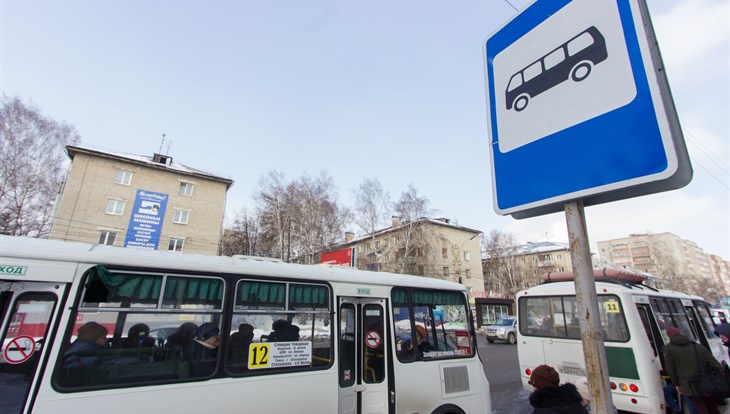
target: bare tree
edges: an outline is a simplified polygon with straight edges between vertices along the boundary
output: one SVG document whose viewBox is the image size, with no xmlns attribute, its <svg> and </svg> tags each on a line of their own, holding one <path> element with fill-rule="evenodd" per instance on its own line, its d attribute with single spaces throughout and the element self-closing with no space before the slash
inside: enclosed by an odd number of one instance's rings
<svg viewBox="0 0 730 414">
<path fill-rule="evenodd" d="M 518 256 L 518 246 L 515 241 L 514 235 L 508 232 L 502 232 L 498 230 L 492 230 L 482 241 L 482 246 L 486 259 L 483 265 L 483 270 L 485 281 L 485 290 L 500 293 L 509 296 L 524 288 L 524 284 L 529 282 L 534 275 L 532 265 Z"/>
<path fill-rule="evenodd" d="M 225 230 L 221 243 L 221 255 L 228 256 L 239 255 L 256 256 L 260 256 L 259 243 L 260 234 L 258 218 L 256 215 L 249 213 L 247 209 L 243 208 L 236 215 L 231 227 Z"/>
<path fill-rule="evenodd" d="M 357 190 L 353 190 L 355 201 L 354 211 L 356 224 L 360 227 L 365 234 L 371 234 L 384 226 L 387 221 L 391 203 L 389 194 L 383 189 L 381 184 L 377 178 L 366 178 Z"/>
<path fill-rule="evenodd" d="M 349 217 L 349 209 L 338 206 L 336 188 L 330 175 L 323 171 L 317 177 L 303 176 L 294 183 L 294 189 L 293 209 L 297 212 L 293 219 L 294 227 L 294 239 L 298 261 L 309 264 L 318 262 L 319 254 L 327 248 L 341 241 L 344 234 L 346 223 Z"/>
<path fill-rule="evenodd" d="M 667 289 L 686 292 L 689 286 L 686 276 L 682 274 L 679 264 L 672 253 L 670 247 L 663 241 L 654 236 L 650 235 L 647 245 L 650 252 L 649 259 L 656 270 L 658 276 L 663 287 Z"/>
<path fill-rule="evenodd" d="M 262 251 L 265 255 L 279 258 L 285 261 L 291 261 L 291 238 L 293 214 L 294 187 L 287 184 L 283 173 L 271 170 L 259 179 L 259 189 L 254 196 L 257 204 L 262 234 L 261 243 Z"/>
<path fill-rule="evenodd" d="M 424 221 L 420 219 L 426 219 L 435 212 L 429 208 L 430 201 L 425 197 L 419 196 L 414 184 L 410 183 L 406 191 L 402 193 L 398 201 L 394 203 L 393 208 L 398 218 L 397 222 L 402 231 L 402 240 L 399 241 L 397 248 L 397 256 L 399 260 L 401 272 L 408 271 L 412 257 L 417 248 L 425 245 L 424 240 L 418 241 L 425 237 L 429 237 L 428 232 L 420 230 L 420 226 Z"/>
<path fill-rule="evenodd" d="M 30 104 L 25 104 L 18 97 L 10 98 L 3 95 L 0 99 L 0 178 L 0 234 L 46 237 L 49 231 L 56 196 L 60 189 L 63 181 L 63 168 L 67 159 L 63 150 L 65 145 L 74 145 L 81 139 L 73 126 L 44 117 L 38 108 Z"/>
<path fill-rule="evenodd" d="M 317 255 L 342 239 L 345 227 L 350 215 L 349 210 L 338 205 L 336 189 L 332 177 L 325 172 L 316 177 L 305 175 L 295 181 L 287 182 L 282 173 L 271 171 L 260 179 L 259 186 L 255 196 L 260 225 L 259 250 L 263 254 L 279 258 L 288 262 L 295 260 L 305 263 L 313 263 L 319 260 Z"/>
</svg>

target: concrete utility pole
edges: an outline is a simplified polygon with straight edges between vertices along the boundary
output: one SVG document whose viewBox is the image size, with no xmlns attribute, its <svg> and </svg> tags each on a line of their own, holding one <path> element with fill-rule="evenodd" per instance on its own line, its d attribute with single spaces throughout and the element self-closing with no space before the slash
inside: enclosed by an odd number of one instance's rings
<svg viewBox="0 0 730 414">
<path fill-rule="evenodd" d="M 579 320 L 586 368 L 586 373 L 591 393 L 591 404 L 592 412 L 599 414 L 611 414 L 615 411 L 609 386 L 609 379 L 605 349 L 603 342 L 592 263 L 584 211 L 584 207 L 582 199 L 565 202 L 565 212 L 570 244 L 576 294 L 579 311 L 581 316 Z"/>
</svg>

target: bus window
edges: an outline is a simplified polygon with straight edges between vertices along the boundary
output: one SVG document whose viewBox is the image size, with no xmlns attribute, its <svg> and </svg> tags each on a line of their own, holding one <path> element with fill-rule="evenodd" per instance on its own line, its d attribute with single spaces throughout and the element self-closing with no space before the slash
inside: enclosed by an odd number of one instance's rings
<svg viewBox="0 0 730 414">
<path fill-rule="evenodd" d="M 544 65 L 546 71 L 556 66 L 560 63 L 565 60 L 565 51 L 563 48 L 559 48 L 547 55 L 544 59 Z"/>
<path fill-rule="evenodd" d="M 212 375 L 216 364 L 214 359 L 201 366 L 194 358 L 196 345 L 194 337 L 195 329 L 205 323 L 220 325 L 224 282 L 219 278 L 170 276 L 161 274 L 108 270 L 102 266 L 96 266 L 87 273 L 78 311 L 75 315 L 75 323 L 70 325 L 54 377 L 57 385 L 67 390 L 91 387 L 112 387 L 118 384 L 141 384 L 160 381 L 172 381 L 199 376 L 206 377 Z M 164 341 L 150 340 L 151 332 L 164 330 L 171 332 Z"/>
<path fill-rule="evenodd" d="M 578 36 L 567 43 L 567 48 L 569 56 L 575 56 L 575 55 L 591 46 L 594 42 L 593 36 L 587 32 L 584 32 Z"/>
<path fill-rule="evenodd" d="M 462 294 L 458 292 L 440 292 L 416 289 L 410 291 L 398 288 L 392 291 L 393 314 L 396 327 L 396 354 L 399 360 L 404 362 L 416 359 L 423 360 L 474 355 L 474 347 L 467 305 Z M 423 338 L 419 339 L 419 330 Z M 408 303 L 412 303 L 412 307 L 408 307 Z"/>
<path fill-rule="evenodd" d="M 542 62 L 538 61 L 524 69 L 523 73 L 525 83 L 526 83 L 540 75 L 542 72 Z"/>
<path fill-rule="evenodd" d="M 668 344 L 669 340 L 665 330 L 672 326 L 678 327 L 684 335 L 693 341 L 697 340 L 693 329 L 691 329 L 689 320 L 680 299 L 671 298 L 650 298 L 650 303 L 659 324 L 664 342 Z"/>
<path fill-rule="evenodd" d="M 576 297 L 572 296 L 538 297 L 523 297 L 519 299 L 520 319 L 519 327 L 522 334 L 528 336 L 535 336 L 580 339 L 579 312 Z M 601 330 L 605 341 L 624 342 L 629 340 L 628 329 L 621 305 L 618 297 L 610 295 L 599 295 L 598 304 Z"/>
<path fill-rule="evenodd" d="M 255 361 L 250 359 L 250 352 L 238 352 L 230 347 L 242 346 L 235 341 L 228 342 L 228 356 L 238 355 L 228 359 L 227 366 L 231 373 L 257 374 L 328 367 L 332 362 L 332 328 L 330 306 L 330 291 L 327 286 L 319 284 L 273 282 L 254 280 L 240 280 L 237 285 L 231 326 L 233 330 L 242 324 L 250 325 L 253 332 L 251 343 L 243 345 L 257 349 L 256 343 L 273 343 L 258 354 L 265 352 L 275 359 L 275 355 L 280 348 L 294 349 L 295 357 L 266 363 L 262 360 Z"/>
</svg>

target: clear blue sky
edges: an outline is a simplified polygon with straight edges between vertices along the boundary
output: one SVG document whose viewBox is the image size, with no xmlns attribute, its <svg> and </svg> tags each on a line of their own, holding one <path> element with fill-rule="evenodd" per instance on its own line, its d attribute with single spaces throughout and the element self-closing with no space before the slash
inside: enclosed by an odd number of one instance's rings
<svg viewBox="0 0 730 414">
<path fill-rule="evenodd" d="M 505 0 L 455 1 L 412 0 L 355 2 L 346 0 L 193 2 L 189 1 L 76 1 L 0 0 L 0 87 L 3 93 L 35 103 L 47 116 L 76 125 L 85 146 L 146 156 L 159 151 L 163 132 L 167 137 L 162 150 L 181 163 L 236 180 L 228 196 L 228 216 L 243 206 L 252 207 L 251 195 L 261 174 L 273 169 L 284 172 L 288 179 L 325 170 L 334 177 L 343 205 L 351 202 L 350 191 L 368 177 L 377 177 L 395 200 L 411 182 L 441 215 L 485 232 L 496 229 L 513 231 L 520 242 L 546 240 L 567 242 L 563 213 L 519 221 L 493 212 L 484 89 L 483 40 L 517 12 Z M 682 190 L 587 208 L 588 231 L 592 243 L 638 232 L 672 232 L 730 260 L 729 85 L 728 0 L 648 0 L 695 170 L 694 182 Z M 525 0 L 509 0 L 517 9 L 529 4 Z"/>
</svg>

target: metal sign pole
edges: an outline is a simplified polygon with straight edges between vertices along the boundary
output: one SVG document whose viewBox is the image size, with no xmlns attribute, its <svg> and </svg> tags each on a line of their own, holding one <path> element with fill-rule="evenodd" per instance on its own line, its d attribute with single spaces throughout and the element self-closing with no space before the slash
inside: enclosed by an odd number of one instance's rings
<svg viewBox="0 0 730 414">
<path fill-rule="evenodd" d="M 588 382 L 591 392 L 591 407 L 593 413 L 604 414 L 610 414 L 614 412 L 612 397 L 610 393 L 606 354 L 603 342 L 592 263 L 583 204 L 582 199 L 565 202 L 565 210 L 570 246 L 577 302 L 580 314 L 579 320 Z"/>
</svg>

